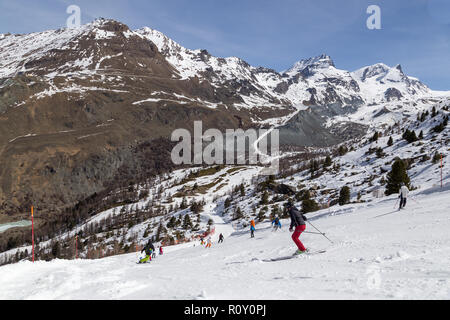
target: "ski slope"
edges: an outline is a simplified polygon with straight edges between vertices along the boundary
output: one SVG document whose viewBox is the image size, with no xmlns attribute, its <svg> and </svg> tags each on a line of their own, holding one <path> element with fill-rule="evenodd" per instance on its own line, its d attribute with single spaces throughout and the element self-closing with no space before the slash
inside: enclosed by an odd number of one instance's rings
<svg viewBox="0 0 450 320">
<path fill-rule="evenodd" d="M 164 255 L 157 258 L 149 264 L 136 265 L 137 257 L 136 253 L 95 260 L 54 260 L 50 262 L 24 262 L 0 267 L 0 299 L 234 299 L 450 299 L 450 184 L 446 184 L 443 189 L 437 188 L 414 192 L 408 201 L 406 210 L 399 211 L 393 210 L 396 199 L 395 194 L 378 202 L 354 204 L 322 210 L 308 215 L 309 221 L 326 234 L 334 243 L 317 234 L 302 234 L 301 239 L 310 250 L 327 249 L 326 253 L 273 262 L 262 262 L 263 259 L 287 255 L 296 251 L 288 230 L 288 220 L 282 220 L 283 229 L 273 232 L 269 222 L 257 224 L 255 238 L 251 239 L 248 230 L 236 231 L 230 234 L 230 225 L 223 223 L 220 217 L 215 216 L 217 232 L 225 231 L 226 240 L 220 245 L 216 240 L 210 250 L 193 243 L 166 248 Z M 308 224 L 307 231 L 316 231 Z"/>
</svg>

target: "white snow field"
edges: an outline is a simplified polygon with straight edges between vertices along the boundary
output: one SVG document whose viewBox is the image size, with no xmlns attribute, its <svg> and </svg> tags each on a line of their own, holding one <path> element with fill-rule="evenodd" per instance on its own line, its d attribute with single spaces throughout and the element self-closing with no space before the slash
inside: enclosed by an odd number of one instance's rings
<svg viewBox="0 0 450 320">
<path fill-rule="evenodd" d="M 255 238 L 251 239 L 247 230 L 230 233 L 230 225 L 221 223 L 221 217 L 215 216 L 217 234 L 223 231 L 226 236 L 224 243 L 218 244 L 216 238 L 211 249 L 190 243 L 175 247 L 167 247 L 163 256 L 159 256 L 149 264 L 136 264 L 138 254 L 130 254 L 95 260 L 56 260 L 49 262 L 24 262 L 0 267 L 0 299 L 222 299 L 226 300 L 257 299 L 281 300 L 288 299 L 450 299 L 450 184 L 446 184 L 443 189 L 436 188 L 414 193 L 408 200 L 407 208 L 401 211 L 393 210 L 396 200 L 395 194 L 378 202 L 337 206 L 307 215 L 311 223 L 327 235 L 334 243 L 317 234 L 302 234 L 301 241 L 312 250 L 327 249 L 326 253 L 299 257 L 275 262 L 264 262 L 263 259 L 288 255 L 296 251 L 288 230 L 288 220 L 282 220 L 282 230 L 273 232 L 270 223 L 257 224 Z M 307 231 L 313 232 L 317 231 L 308 224 Z"/>
</svg>

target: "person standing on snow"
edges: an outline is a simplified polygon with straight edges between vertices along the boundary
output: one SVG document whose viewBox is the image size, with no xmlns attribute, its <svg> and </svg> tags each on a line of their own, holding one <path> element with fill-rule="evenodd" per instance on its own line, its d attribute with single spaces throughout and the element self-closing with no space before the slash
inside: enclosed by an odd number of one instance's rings
<svg viewBox="0 0 450 320">
<path fill-rule="evenodd" d="M 140 259 L 139 263 L 144 263 L 148 261 L 151 261 L 152 258 L 151 257 L 153 251 L 154 253 L 155 249 L 151 241 L 151 239 L 149 239 L 149 240 L 145 246 L 144 249 L 141 250 L 141 253 L 145 251 L 146 255 L 144 258 Z"/>
<path fill-rule="evenodd" d="M 274 231 L 276 231 L 279 227 L 281 230 L 281 223 L 279 218 L 278 216 L 272 221 L 272 225 L 274 226 Z"/>
<path fill-rule="evenodd" d="M 294 231 L 292 235 L 292 239 L 296 245 L 297 245 L 298 249 L 295 253 L 295 255 L 302 254 L 308 251 L 307 250 L 299 239 L 301 233 L 305 231 L 307 218 L 296 208 L 290 200 L 284 205 L 290 214 L 291 222 L 289 230 L 290 232 Z"/>
<path fill-rule="evenodd" d="M 219 243 L 223 242 L 224 238 L 223 234 L 221 233 L 220 232 L 219 239 L 218 243 Z"/>
<path fill-rule="evenodd" d="M 212 240 L 211 242 L 211 237 L 209 236 L 207 240 L 207 243 L 205 248 L 211 248 Z"/>
<path fill-rule="evenodd" d="M 251 220 L 250 224 L 251 238 L 254 238 L 255 225 L 255 221 L 253 220 Z"/>
<path fill-rule="evenodd" d="M 409 190 L 403 182 L 402 182 L 400 187 L 399 192 L 400 203 L 399 210 L 403 209 L 406 205 L 407 199 L 408 193 L 409 195 Z"/>
<path fill-rule="evenodd" d="M 159 254 L 162 255 L 163 255 L 163 248 L 161 245 L 159 248 Z"/>
</svg>

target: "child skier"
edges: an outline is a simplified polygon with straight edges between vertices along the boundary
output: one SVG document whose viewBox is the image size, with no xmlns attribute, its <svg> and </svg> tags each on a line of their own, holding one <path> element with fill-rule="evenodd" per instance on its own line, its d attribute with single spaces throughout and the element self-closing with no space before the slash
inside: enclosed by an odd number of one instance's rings
<svg viewBox="0 0 450 320">
<path fill-rule="evenodd" d="M 295 243 L 299 249 L 294 253 L 296 255 L 305 253 L 307 250 L 299 239 L 300 235 L 306 229 L 306 225 L 305 221 L 307 220 L 305 216 L 296 208 L 290 200 L 284 205 L 288 211 L 290 215 L 291 221 L 289 231 L 294 231 L 292 235 L 292 239 Z M 295 226 L 295 230 L 294 229 Z"/>
<path fill-rule="evenodd" d="M 145 246 L 144 249 L 141 250 L 141 253 L 145 251 L 146 255 L 144 258 L 140 259 L 139 263 L 145 263 L 152 260 L 151 256 L 155 249 L 150 239 L 149 240 Z"/>
<path fill-rule="evenodd" d="M 219 243 L 223 242 L 224 238 L 223 234 L 221 233 L 220 232 L 219 239 L 218 243 Z"/>
<path fill-rule="evenodd" d="M 251 220 L 250 225 L 251 238 L 254 238 L 255 225 L 255 221 L 253 220 Z"/>
<path fill-rule="evenodd" d="M 273 230 L 276 231 L 279 227 L 281 230 L 281 223 L 279 218 L 278 216 L 272 221 L 272 225 L 274 226 Z"/>
<path fill-rule="evenodd" d="M 403 182 L 402 181 L 401 186 L 399 192 L 400 203 L 399 210 L 399 211 L 405 207 L 409 190 Z"/>
<path fill-rule="evenodd" d="M 161 245 L 159 248 L 159 254 L 162 255 L 163 255 L 163 248 Z"/>
<path fill-rule="evenodd" d="M 211 248 L 212 241 L 211 243 L 211 237 L 208 237 L 206 247 L 204 248 Z"/>
</svg>

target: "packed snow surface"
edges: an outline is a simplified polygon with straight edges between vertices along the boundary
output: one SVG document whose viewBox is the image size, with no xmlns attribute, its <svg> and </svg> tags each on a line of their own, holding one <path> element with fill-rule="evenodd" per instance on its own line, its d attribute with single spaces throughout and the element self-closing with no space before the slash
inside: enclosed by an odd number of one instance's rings
<svg viewBox="0 0 450 320">
<path fill-rule="evenodd" d="M 98 260 L 54 260 L 50 262 L 24 262 L 0 267 L 0 299 L 277 299 L 450 299 L 450 185 L 446 184 L 443 189 L 437 188 L 412 192 L 405 210 L 399 211 L 395 209 L 396 195 L 374 202 L 331 207 L 308 215 L 310 223 L 326 234 L 334 243 L 317 234 L 302 234 L 301 239 L 310 250 L 327 249 L 326 253 L 298 257 L 294 259 L 265 263 L 264 259 L 289 255 L 296 251 L 288 230 L 288 220 L 282 220 L 282 229 L 274 232 L 269 222 L 257 224 L 255 238 L 251 239 L 248 230 L 233 231 L 231 225 L 223 222 L 221 216 L 213 216 L 216 226 L 216 234 L 222 232 L 226 238 L 220 245 L 215 238 L 212 248 L 207 249 L 196 243 L 191 243 L 165 248 L 165 253 L 148 264 L 136 264 L 138 253 L 110 257 Z M 317 232 L 309 223 L 306 231 Z"/>
</svg>

